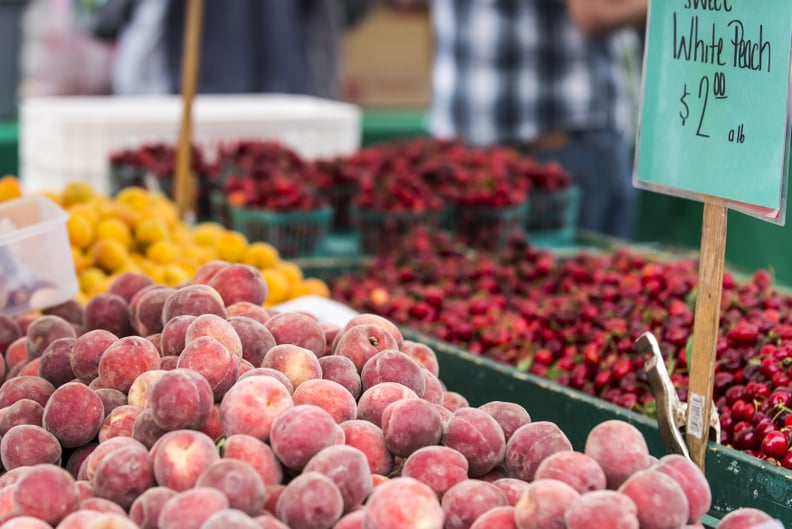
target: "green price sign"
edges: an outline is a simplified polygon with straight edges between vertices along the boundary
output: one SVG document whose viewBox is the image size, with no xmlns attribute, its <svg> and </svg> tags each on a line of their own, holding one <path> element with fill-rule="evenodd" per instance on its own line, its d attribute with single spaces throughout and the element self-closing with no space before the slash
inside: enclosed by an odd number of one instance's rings
<svg viewBox="0 0 792 529">
<path fill-rule="evenodd" d="M 792 58 L 792 0 L 663 0 L 650 2 L 644 70 L 643 99 L 637 145 L 637 168 L 634 180 L 636 187 L 699 200 L 718 203 L 779 224 L 784 223 L 790 136 L 790 62 Z"/>
</svg>

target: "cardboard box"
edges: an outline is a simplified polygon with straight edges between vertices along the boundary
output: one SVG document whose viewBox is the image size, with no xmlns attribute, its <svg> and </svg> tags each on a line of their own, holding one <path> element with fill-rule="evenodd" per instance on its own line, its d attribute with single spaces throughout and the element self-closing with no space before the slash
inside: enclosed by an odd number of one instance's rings
<svg viewBox="0 0 792 529">
<path fill-rule="evenodd" d="M 343 48 L 343 73 L 345 98 L 365 108 L 376 109 L 426 108 L 429 104 L 431 75 L 433 59 L 432 33 L 430 15 L 427 9 L 398 10 L 384 3 L 375 8 L 353 29 L 346 35 Z"/>
</svg>

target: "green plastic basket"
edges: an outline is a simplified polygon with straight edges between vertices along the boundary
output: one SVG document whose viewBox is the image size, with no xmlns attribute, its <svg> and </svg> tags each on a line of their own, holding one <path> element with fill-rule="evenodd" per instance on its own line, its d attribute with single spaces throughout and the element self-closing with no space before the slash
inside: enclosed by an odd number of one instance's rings
<svg viewBox="0 0 792 529">
<path fill-rule="evenodd" d="M 360 249 L 364 255 L 378 255 L 386 251 L 390 248 L 396 248 L 407 233 L 419 226 L 426 226 L 432 228 L 441 228 L 445 215 L 445 211 L 417 212 L 408 211 L 398 212 L 387 212 L 360 208 L 354 206 L 350 209 L 353 226 L 358 230 Z"/>
<path fill-rule="evenodd" d="M 448 226 L 461 240 L 472 248 L 484 250 L 501 250 L 506 244 L 510 235 L 516 232 L 524 232 L 525 221 L 529 210 L 529 205 L 527 201 L 516 205 L 504 207 L 488 206 L 454 205 L 451 209 L 448 221 Z"/>
<path fill-rule="evenodd" d="M 276 211 L 261 209 L 230 207 L 230 214 L 231 228 L 245 235 L 249 241 L 262 241 L 267 242 L 277 248 L 281 256 L 287 258 L 310 256 L 320 253 L 322 245 L 327 235 L 333 214 L 333 208 L 329 206 L 320 209 L 308 211 Z"/>
<path fill-rule="evenodd" d="M 532 191 L 529 196 L 529 210 L 525 227 L 533 244 L 554 246 L 572 243 L 575 239 L 577 222 L 581 197 L 581 191 L 578 186 L 573 185 L 557 191 Z"/>
</svg>

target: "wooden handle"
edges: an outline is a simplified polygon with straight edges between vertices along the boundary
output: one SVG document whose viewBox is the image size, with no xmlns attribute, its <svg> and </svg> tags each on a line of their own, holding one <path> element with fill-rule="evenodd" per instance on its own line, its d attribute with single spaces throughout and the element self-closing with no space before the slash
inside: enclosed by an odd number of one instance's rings
<svg viewBox="0 0 792 529">
<path fill-rule="evenodd" d="M 716 350 L 719 326 L 726 239 L 727 215 L 727 207 L 705 203 L 703 217 L 701 247 L 700 251 L 692 349 L 693 355 L 688 361 L 690 371 L 687 416 L 686 441 L 692 459 L 703 471 L 709 437 Z"/>
<path fill-rule="evenodd" d="M 186 19 L 182 60 L 182 71 L 181 92 L 183 107 L 176 157 L 176 170 L 174 192 L 175 201 L 182 217 L 194 213 L 196 194 L 195 176 L 192 171 L 191 149 L 192 143 L 192 105 L 197 89 L 197 79 L 199 66 L 200 48 L 203 14 L 203 0 L 188 0 L 186 6 Z"/>
</svg>

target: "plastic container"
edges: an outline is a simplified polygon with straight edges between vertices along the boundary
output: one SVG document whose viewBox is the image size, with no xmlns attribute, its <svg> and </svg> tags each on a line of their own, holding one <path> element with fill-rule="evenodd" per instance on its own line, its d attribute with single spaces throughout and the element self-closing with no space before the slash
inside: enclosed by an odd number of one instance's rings
<svg viewBox="0 0 792 529">
<path fill-rule="evenodd" d="M 79 292 L 66 225 L 69 214 L 44 196 L 27 196 L 0 203 L 0 313 L 12 317 L 21 314 L 57 305 L 74 297 Z"/>
<path fill-rule="evenodd" d="M 79 180 L 91 184 L 97 191 L 109 193 L 109 158 L 111 153 L 124 149 L 136 148 L 146 142 L 177 143 L 182 108 L 179 96 L 81 96 L 77 97 L 37 97 L 23 100 L 20 105 L 20 176 L 27 191 L 61 189 L 68 181 Z M 198 95 L 193 106 L 193 140 L 212 158 L 221 143 L 246 139 L 258 139 L 279 141 L 307 159 L 351 154 L 360 148 L 361 111 L 355 105 L 313 97 L 272 94 L 249 95 Z"/>
<path fill-rule="evenodd" d="M 578 186 L 572 185 L 557 191 L 543 191 L 535 190 L 531 192 L 528 199 L 529 207 L 525 228 L 534 244 L 547 245 L 569 244 L 574 241 L 581 197 L 581 192 Z"/>
<path fill-rule="evenodd" d="M 353 225 L 359 234 L 360 249 L 364 255 L 378 255 L 385 252 L 390 248 L 398 247 L 404 235 L 418 226 L 427 226 L 431 228 L 441 228 L 445 217 L 445 211 L 415 212 L 410 211 L 396 212 L 388 212 L 358 208 L 353 206 L 350 211 Z"/>
<path fill-rule="evenodd" d="M 511 234 L 524 231 L 525 220 L 528 214 L 529 206 L 527 201 L 509 207 L 486 206 L 454 205 L 450 211 L 448 225 L 453 232 L 465 243 L 476 249 L 492 251 L 504 248 Z"/>
<path fill-rule="evenodd" d="M 242 208 L 231 206 L 229 211 L 231 228 L 245 235 L 249 241 L 264 241 L 274 246 L 283 258 L 290 258 L 316 255 L 320 251 L 329 229 L 333 214 L 332 206 L 310 211 L 301 211 L 287 212 L 262 209 Z"/>
</svg>

